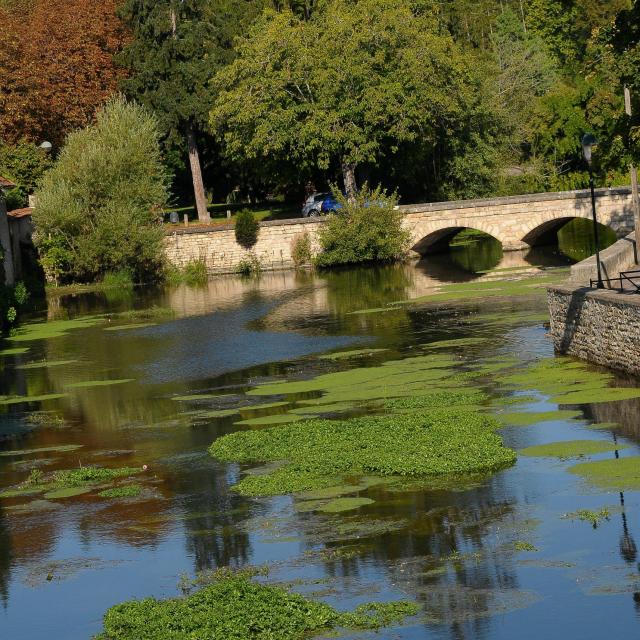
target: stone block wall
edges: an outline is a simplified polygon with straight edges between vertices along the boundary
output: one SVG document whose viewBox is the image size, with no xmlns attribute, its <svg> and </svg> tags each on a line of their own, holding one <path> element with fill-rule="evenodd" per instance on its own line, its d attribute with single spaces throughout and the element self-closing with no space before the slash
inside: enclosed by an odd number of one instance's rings
<svg viewBox="0 0 640 640">
<path fill-rule="evenodd" d="M 234 272 L 241 261 L 257 257 L 263 270 L 273 270 L 293 267 L 292 250 L 296 239 L 306 233 L 310 236 L 313 250 L 317 250 L 317 228 L 323 223 L 322 219 L 315 218 L 307 219 L 300 218 L 291 220 L 261 222 L 257 244 L 249 250 L 243 248 L 236 241 L 233 225 L 205 228 L 177 228 L 165 237 L 165 253 L 169 262 L 178 267 L 182 267 L 191 262 L 199 260 L 204 261 L 210 274 Z"/>
<path fill-rule="evenodd" d="M 550 333 L 557 353 L 575 356 L 592 363 L 635 375 L 640 375 L 640 295 L 572 286 L 561 285 L 547 288 L 550 317 Z"/>
</svg>

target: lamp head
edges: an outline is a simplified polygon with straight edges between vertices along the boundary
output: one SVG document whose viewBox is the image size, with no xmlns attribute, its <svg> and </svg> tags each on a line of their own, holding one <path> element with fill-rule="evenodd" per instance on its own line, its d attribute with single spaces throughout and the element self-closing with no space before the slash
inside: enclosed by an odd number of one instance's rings
<svg viewBox="0 0 640 640">
<path fill-rule="evenodd" d="M 591 165 L 592 159 L 592 150 L 593 146 L 597 145 L 597 141 L 594 135 L 590 133 L 586 133 L 582 138 L 581 142 L 583 150 L 583 154 L 585 159 L 589 165 Z"/>
<path fill-rule="evenodd" d="M 43 141 L 39 146 L 40 149 L 46 152 L 50 152 L 52 148 L 52 144 L 48 141 Z"/>
</svg>

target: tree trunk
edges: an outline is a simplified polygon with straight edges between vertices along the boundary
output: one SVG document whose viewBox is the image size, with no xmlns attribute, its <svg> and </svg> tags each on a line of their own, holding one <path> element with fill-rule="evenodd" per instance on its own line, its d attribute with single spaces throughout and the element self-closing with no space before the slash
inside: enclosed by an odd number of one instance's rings
<svg viewBox="0 0 640 640">
<path fill-rule="evenodd" d="M 355 202 L 357 193 L 357 188 L 355 174 L 356 164 L 342 160 L 342 171 L 345 190 L 348 202 L 353 204 Z"/>
<path fill-rule="evenodd" d="M 15 278 L 12 251 L 12 245 L 7 214 L 6 202 L 3 194 L 0 190 L 0 251 L 2 255 L 4 271 L 4 284 L 12 287 L 15 283 Z"/>
<path fill-rule="evenodd" d="M 210 222 L 210 217 L 208 211 L 201 170 L 199 154 L 195 134 L 191 125 L 187 126 L 187 135 L 189 158 L 193 183 L 196 206 L 199 221 L 204 222 Z"/>
</svg>

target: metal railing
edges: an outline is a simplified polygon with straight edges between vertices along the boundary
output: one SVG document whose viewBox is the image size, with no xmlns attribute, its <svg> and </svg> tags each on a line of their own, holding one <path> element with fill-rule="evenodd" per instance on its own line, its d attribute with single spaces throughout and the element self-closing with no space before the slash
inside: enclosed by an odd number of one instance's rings
<svg viewBox="0 0 640 640">
<path fill-rule="evenodd" d="M 620 292 L 629 291 L 633 293 L 640 293 L 640 270 L 635 270 L 633 271 L 620 272 L 619 277 L 603 279 L 603 283 L 605 284 L 605 288 L 619 290 Z M 590 287 L 593 288 L 597 286 L 598 280 L 596 279 L 590 279 Z M 619 284 L 616 286 L 612 285 L 615 281 Z"/>
</svg>

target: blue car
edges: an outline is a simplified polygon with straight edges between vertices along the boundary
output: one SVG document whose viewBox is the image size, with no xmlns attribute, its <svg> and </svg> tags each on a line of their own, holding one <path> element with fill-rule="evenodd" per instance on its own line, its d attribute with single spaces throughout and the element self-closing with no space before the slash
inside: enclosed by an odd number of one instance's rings
<svg viewBox="0 0 640 640">
<path fill-rule="evenodd" d="M 343 207 L 336 199 L 332 194 L 328 194 L 322 202 L 320 210 L 324 214 L 334 213 Z"/>
</svg>

